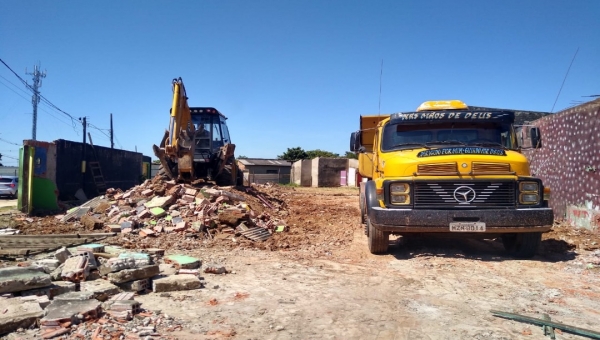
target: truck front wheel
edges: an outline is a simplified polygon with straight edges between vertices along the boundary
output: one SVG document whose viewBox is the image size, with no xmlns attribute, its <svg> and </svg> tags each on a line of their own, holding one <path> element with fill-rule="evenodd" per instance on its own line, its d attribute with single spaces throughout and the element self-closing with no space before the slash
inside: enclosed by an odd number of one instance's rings
<svg viewBox="0 0 600 340">
<path fill-rule="evenodd" d="M 542 233 L 537 232 L 531 233 L 524 233 L 508 234 L 502 235 L 502 239 L 504 247 L 511 255 L 520 258 L 530 258 L 534 257 L 541 242 Z"/>
<path fill-rule="evenodd" d="M 366 220 L 368 231 L 368 245 L 369 249 L 372 254 L 379 254 L 386 253 L 388 249 L 389 243 L 389 233 L 381 231 L 377 229 L 373 226 L 368 218 Z"/>
</svg>

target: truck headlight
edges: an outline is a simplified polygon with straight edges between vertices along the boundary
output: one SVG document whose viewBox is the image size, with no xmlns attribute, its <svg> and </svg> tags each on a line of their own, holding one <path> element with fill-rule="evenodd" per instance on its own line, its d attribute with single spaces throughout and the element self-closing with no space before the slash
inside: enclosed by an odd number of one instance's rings
<svg viewBox="0 0 600 340">
<path fill-rule="evenodd" d="M 395 182 L 397 183 L 391 183 L 389 187 L 390 197 L 390 203 L 396 205 L 403 205 L 410 204 L 410 187 L 409 183 Z"/>
<path fill-rule="evenodd" d="M 409 195 L 405 194 L 392 194 L 391 197 L 391 203 L 394 204 L 408 204 L 410 203 L 410 199 Z"/>
<path fill-rule="evenodd" d="M 522 192 L 538 192 L 539 190 L 539 186 L 537 182 L 521 182 L 520 185 L 519 190 Z"/>
<path fill-rule="evenodd" d="M 404 193 L 408 193 L 410 188 L 411 187 L 407 184 L 409 183 L 394 183 L 390 185 L 390 191 L 392 194 Z"/>
<path fill-rule="evenodd" d="M 538 203 L 539 199 L 539 195 L 537 194 L 532 194 L 526 193 L 528 194 L 520 194 L 519 199 L 521 204 L 533 204 Z"/>
</svg>

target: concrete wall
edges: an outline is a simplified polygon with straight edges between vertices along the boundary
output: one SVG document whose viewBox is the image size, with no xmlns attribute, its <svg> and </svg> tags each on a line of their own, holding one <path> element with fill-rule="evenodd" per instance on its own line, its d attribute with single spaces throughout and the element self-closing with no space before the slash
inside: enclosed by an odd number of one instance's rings
<svg viewBox="0 0 600 340">
<path fill-rule="evenodd" d="M 311 160 L 301 160 L 301 181 L 300 185 L 308 187 L 312 185 L 312 167 L 313 161 Z"/>
<path fill-rule="evenodd" d="M 4 175 L 5 176 L 18 176 L 19 174 L 19 167 L 0 167 L 0 176 Z"/>
<path fill-rule="evenodd" d="M 319 158 L 321 157 L 313 159 L 313 180 L 312 187 L 333 187 L 340 186 L 340 171 L 347 171 L 348 160 L 344 158 Z"/>
<path fill-rule="evenodd" d="M 125 150 L 113 149 L 100 146 L 94 146 L 94 151 L 90 145 L 86 145 L 86 159 L 88 163 L 92 161 L 99 161 L 101 169 L 107 188 L 118 188 L 126 190 L 140 183 L 140 177 L 142 173 L 142 154 Z M 83 147 L 82 143 L 64 140 L 53 141 L 57 149 L 57 166 L 56 180 L 60 193 L 61 199 L 67 199 L 74 196 L 75 192 L 82 186 L 81 161 Z M 88 197 L 95 197 L 97 193 L 90 169 L 88 164 L 84 179 L 84 191 Z"/>
<path fill-rule="evenodd" d="M 128 151 L 96 146 L 92 149 L 91 145 L 86 145 L 86 158 L 87 164 L 86 173 L 82 175 L 81 167 L 83 144 L 76 142 L 64 140 L 58 140 L 51 143 L 30 140 L 26 140 L 23 145 L 35 148 L 33 168 L 34 172 L 32 195 L 33 209 L 44 210 L 50 209 L 46 203 L 37 201 L 42 198 L 46 201 L 50 200 L 50 195 L 56 196 L 61 200 L 73 200 L 78 189 L 82 187 L 87 197 L 94 197 L 98 195 L 89 165 L 90 161 L 98 161 L 106 184 L 107 188 L 118 188 L 126 190 L 140 183 L 140 179 L 142 172 L 142 154 Z"/>
<path fill-rule="evenodd" d="M 597 229 L 600 225 L 600 99 L 559 112 L 559 113 L 533 121 L 532 124 L 539 127 L 542 133 L 543 148 L 524 151 L 531 163 L 531 170 L 534 175 L 540 177 L 545 185 L 551 188 L 551 198 L 550 205 L 554 209 L 556 218 L 566 218 L 575 225 Z"/>
</svg>

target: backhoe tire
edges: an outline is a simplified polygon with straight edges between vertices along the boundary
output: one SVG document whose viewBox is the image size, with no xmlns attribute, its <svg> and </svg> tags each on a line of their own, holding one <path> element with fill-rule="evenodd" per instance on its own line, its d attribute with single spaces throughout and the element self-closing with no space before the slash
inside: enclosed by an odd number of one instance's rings
<svg viewBox="0 0 600 340">
<path fill-rule="evenodd" d="M 162 180 L 163 180 L 167 181 L 172 179 L 165 170 L 163 166 L 161 164 L 156 175 L 158 177 Z M 174 174 L 176 174 L 178 170 L 177 171 L 177 166 L 176 164 L 173 170 L 172 170 Z"/>
<path fill-rule="evenodd" d="M 502 239 L 504 247 L 509 254 L 517 258 L 521 258 L 525 259 L 534 257 L 541 242 L 542 233 L 537 232 L 530 233 L 522 233 L 508 234 L 502 235 Z"/>
<path fill-rule="evenodd" d="M 369 249 L 372 254 L 382 254 L 388 252 L 389 242 L 389 232 L 384 232 L 377 229 L 373 226 L 368 218 L 366 220 L 368 231 L 368 245 Z"/>
</svg>

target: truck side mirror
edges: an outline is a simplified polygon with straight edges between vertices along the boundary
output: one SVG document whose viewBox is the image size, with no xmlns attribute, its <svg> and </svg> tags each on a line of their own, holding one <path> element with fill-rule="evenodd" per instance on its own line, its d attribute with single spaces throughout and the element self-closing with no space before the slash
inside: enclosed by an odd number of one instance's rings
<svg viewBox="0 0 600 340">
<path fill-rule="evenodd" d="M 541 148 L 542 146 L 541 137 L 541 133 L 539 128 L 537 127 L 532 127 L 530 131 L 531 142 L 531 146 L 534 148 Z"/>
<path fill-rule="evenodd" d="M 357 152 L 359 152 L 360 147 L 361 149 L 360 138 L 360 131 L 355 132 L 351 133 L 350 140 L 350 151 Z"/>
</svg>

